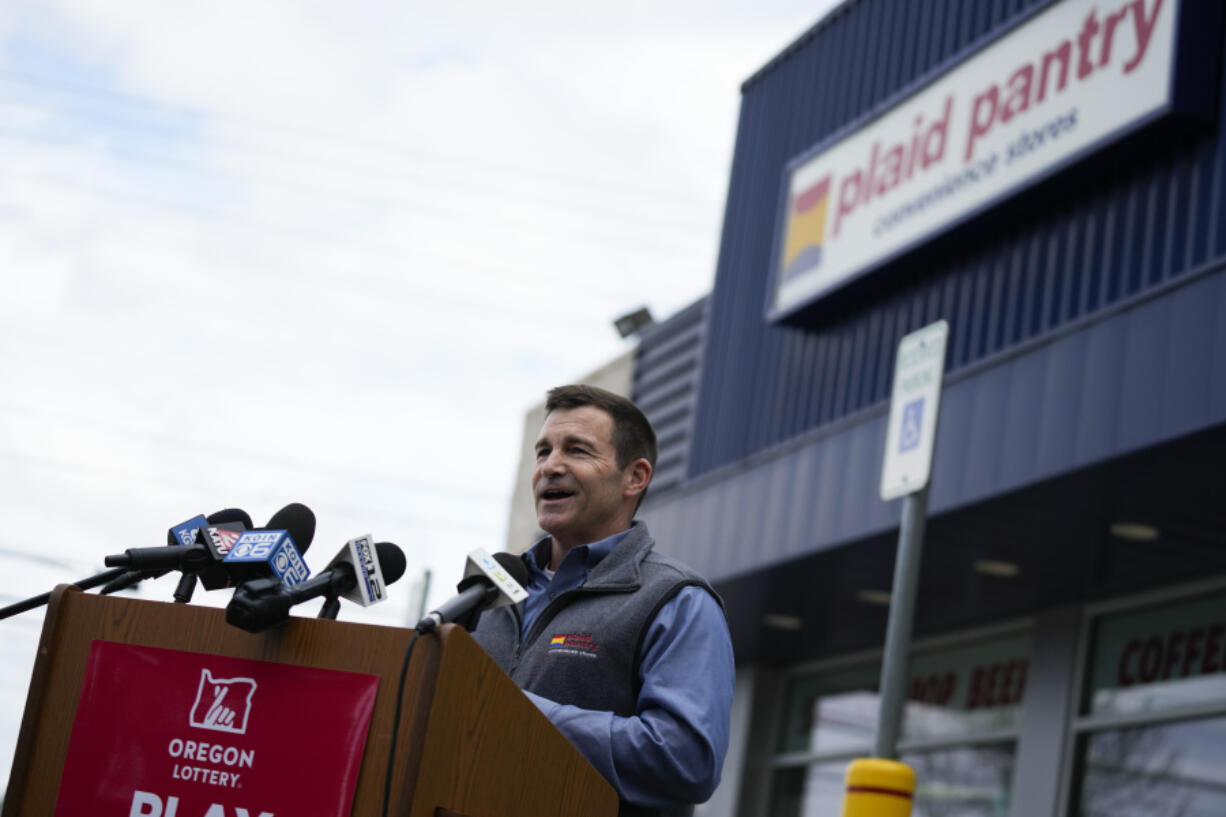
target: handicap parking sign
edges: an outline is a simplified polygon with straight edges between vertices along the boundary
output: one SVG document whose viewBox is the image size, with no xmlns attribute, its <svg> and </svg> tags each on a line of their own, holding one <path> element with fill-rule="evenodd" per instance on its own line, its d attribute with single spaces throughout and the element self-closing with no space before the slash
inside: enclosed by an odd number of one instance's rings
<svg viewBox="0 0 1226 817">
<path fill-rule="evenodd" d="M 943 376 L 948 326 L 945 321 L 937 321 L 900 339 L 895 365 L 894 381 L 887 424 L 880 496 L 886 501 L 916 492 L 927 485 L 930 475 Z"/>
<path fill-rule="evenodd" d="M 923 406 L 925 400 L 921 397 L 906 404 L 903 409 L 901 425 L 899 436 L 899 453 L 904 453 L 913 449 L 919 444 L 921 437 Z"/>
</svg>

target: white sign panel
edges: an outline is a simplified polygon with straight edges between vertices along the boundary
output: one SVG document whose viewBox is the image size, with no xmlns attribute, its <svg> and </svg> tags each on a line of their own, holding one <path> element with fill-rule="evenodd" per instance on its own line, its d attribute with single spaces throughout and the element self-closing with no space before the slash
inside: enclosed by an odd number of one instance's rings
<svg viewBox="0 0 1226 817">
<path fill-rule="evenodd" d="M 795 164 L 785 176 L 786 193 L 778 229 L 771 318 L 783 316 L 1072 161 L 1110 138 L 1116 138 L 1171 109 L 1175 68 L 1176 18 L 1186 4 L 1176 0 L 1063 0 L 1030 19 L 903 102 L 820 153 Z"/>
<path fill-rule="evenodd" d="M 948 333 L 948 322 L 939 321 L 902 338 L 898 349 L 891 401 L 881 486 L 881 498 L 886 501 L 917 491 L 926 486 L 930 477 Z"/>
</svg>

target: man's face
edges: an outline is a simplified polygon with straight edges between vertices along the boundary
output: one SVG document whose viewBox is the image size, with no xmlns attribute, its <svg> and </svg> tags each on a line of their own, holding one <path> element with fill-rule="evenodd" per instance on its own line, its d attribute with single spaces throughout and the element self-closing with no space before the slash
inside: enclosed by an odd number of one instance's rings
<svg viewBox="0 0 1226 817">
<path fill-rule="evenodd" d="M 632 462 L 624 471 L 617 466 L 617 458 L 612 439 L 614 424 L 610 415 L 592 405 L 577 408 L 554 410 L 548 414 L 536 445 L 536 463 L 533 473 L 533 487 L 539 526 L 565 549 L 599 540 L 629 527 L 636 499 L 626 493 L 634 479 Z"/>
</svg>

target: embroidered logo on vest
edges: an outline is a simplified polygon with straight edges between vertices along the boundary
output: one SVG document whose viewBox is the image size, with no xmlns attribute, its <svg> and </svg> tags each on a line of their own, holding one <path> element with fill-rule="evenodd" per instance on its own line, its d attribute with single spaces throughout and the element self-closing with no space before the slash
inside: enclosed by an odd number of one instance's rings
<svg viewBox="0 0 1226 817">
<path fill-rule="evenodd" d="M 554 633 L 549 640 L 549 654 L 562 653 L 576 655 L 582 655 L 595 658 L 598 648 L 591 633 Z"/>
</svg>

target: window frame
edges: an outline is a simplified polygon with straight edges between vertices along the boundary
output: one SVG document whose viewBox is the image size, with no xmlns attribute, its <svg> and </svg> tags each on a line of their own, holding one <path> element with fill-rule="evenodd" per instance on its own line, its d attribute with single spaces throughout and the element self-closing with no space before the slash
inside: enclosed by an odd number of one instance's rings
<svg viewBox="0 0 1226 817">
<path fill-rule="evenodd" d="M 1099 621 L 1112 615 L 1136 612 L 1172 602 L 1191 601 L 1198 597 L 1226 593 L 1226 578 L 1217 577 L 1200 581 L 1126 595 L 1084 605 L 1078 640 L 1076 662 L 1073 673 L 1074 710 L 1066 729 L 1060 783 L 1060 795 L 1057 814 L 1068 817 L 1079 793 L 1077 769 L 1079 747 L 1083 740 L 1094 733 L 1136 726 L 1145 726 L 1226 716 L 1226 695 L 1218 703 L 1201 703 L 1139 713 L 1083 714 L 1090 674 L 1094 629 Z"/>
<path fill-rule="evenodd" d="M 787 728 L 783 721 L 787 711 L 787 689 L 800 677 L 840 671 L 883 659 L 884 648 L 876 648 L 803 663 L 787 668 L 780 679 L 780 694 L 770 708 L 772 752 L 767 765 L 765 804 L 771 803 L 775 794 L 777 775 L 781 770 L 803 768 L 815 763 L 844 762 L 873 755 L 873 747 L 871 740 L 862 748 L 819 751 L 781 752 L 777 748 L 780 731 Z M 1033 617 L 1022 617 L 984 626 L 931 636 L 913 641 L 908 654 L 908 667 L 913 656 L 1025 635 L 1031 637 L 1031 651 L 1028 662 L 1034 658 L 1035 621 Z M 900 738 L 896 747 L 899 754 L 978 746 L 1011 742 L 1016 753 L 1022 730 L 1021 715 L 1014 726 L 975 734 L 944 737 Z M 1018 712 L 1025 710 L 1031 687 L 1028 680 Z M 1013 774 L 1018 770 L 1015 762 Z"/>
</svg>

